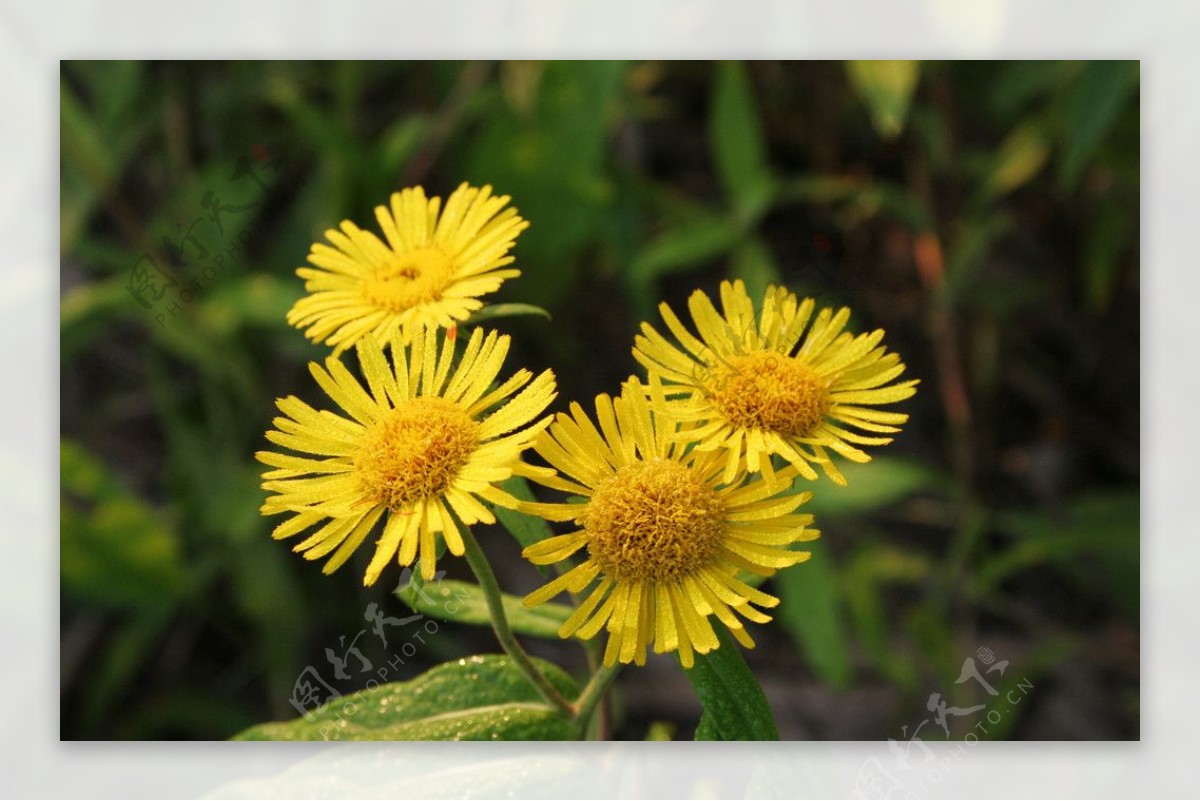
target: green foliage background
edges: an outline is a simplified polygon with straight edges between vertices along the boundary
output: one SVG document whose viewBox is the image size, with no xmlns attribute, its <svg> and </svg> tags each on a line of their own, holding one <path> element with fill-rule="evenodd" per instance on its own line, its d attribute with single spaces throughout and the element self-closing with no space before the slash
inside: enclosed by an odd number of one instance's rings
<svg viewBox="0 0 1200 801">
<path fill-rule="evenodd" d="M 931 690 L 964 707 L 987 700 L 957 680 L 963 660 L 984 646 L 1011 664 L 998 688 L 1028 677 L 1035 691 L 987 737 L 1113 739 L 1139 736 L 1139 73 L 1136 61 L 940 63 L 475 62 L 219 63 L 64 62 L 61 82 L 62 738 L 225 738 L 259 721 L 295 717 L 288 702 L 298 673 L 362 629 L 370 602 L 399 617 L 408 610 L 383 586 L 364 592 L 357 560 L 331 578 L 269 538 L 255 461 L 279 395 L 320 402 L 304 365 L 325 353 L 284 324 L 309 245 L 345 217 L 367 227 L 390 192 L 415 183 L 445 197 L 459 182 L 490 183 L 532 222 L 514 250 L 522 274 L 493 300 L 539 304 L 554 316 L 495 321 L 517 339 L 509 364 L 556 369 L 560 407 L 615 388 L 636 367 L 629 353 L 639 320 L 657 321 L 656 305 L 738 276 L 756 292 L 772 280 L 852 310 L 859 331 L 880 326 L 922 384 L 905 431 L 869 465 L 848 467 L 849 489 L 821 483 L 810 505 L 824 534 L 813 559 L 772 581 L 783 604 L 749 656 L 785 737 L 891 738 L 924 718 Z M 614 734 L 639 739 L 666 729 L 690 737 L 701 711 L 677 666 L 662 660 L 618 683 Z M 126 288 L 143 254 L 160 260 L 195 220 L 192 247 L 226 255 L 220 272 L 147 311 Z M 499 651 L 486 631 L 446 623 L 396 679 L 452 658 Z M 526 592 L 540 579 L 500 528 L 478 532 L 509 593 Z M 579 648 L 536 641 L 533 651 L 579 672 Z M 466 573 L 449 560 L 450 580 Z"/>
</svg>

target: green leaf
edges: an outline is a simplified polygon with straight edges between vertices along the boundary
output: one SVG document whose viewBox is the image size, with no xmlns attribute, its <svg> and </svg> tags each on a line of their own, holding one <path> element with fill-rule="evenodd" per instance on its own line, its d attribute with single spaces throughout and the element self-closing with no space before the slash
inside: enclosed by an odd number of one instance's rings
<svg viewBox="0 0 1200 801">
<path fill-rule="evenodd" d="M 304 295 L 303 286 L 298 282 L 262 273 L 252 273 L 247 275 L 232 277 L 211 287 L 203 296 L 197 312 L 204 325 L 219 336 L 228 336 L 243 327 L 287 329 L 286 314 L 296 300 Z"/>
<path fill-rule="evenodd" d="M 493 504 L 491 508 L 501 524 L 523 548 L 554 536 L 554 533 L 546 521 L 536 516 Z M 521 476 L 512 476 L 499 485 L 500 489 L 519 500 L 531 502 L 537 501 L 526 479 Z"/>
<path fill-rule="evenodd" d="M 404 166 L 428 134 L 430 124 L 428 120 L 417 115 L 400 118 L 380 135 L 377 150 L 379 154 L 378 162 L 369 164 L 382 176 L 393 176 L 402 172 Z"/>
<path fill-rule="evenodd" d="M 738 217 L 746 224 L 757 218 L 769 203 L 773 183 L 767 162 L 766 149 L 750 81 L 744 64 L 737 62 L 723 62 L 718 66 L 709 121 L 709 128 L 718 175 Z"/>
<path fill-rule="evenodd" d="M 780 197 L 781 201 L 826 204 L 832 204 L 851 200 L 865 192 L 871 191 L 875 186 L 869 181 L 856 176 L 813 174 L 800 176 L 788 179 L 781 184 Z"/>
<path fill-rule="evenodd" d="M 668 721 L 654 721 L 649 725 L 645 739 L 645 741 L 649 741 L 668 742 L 673 740 L 673 736 L 675 732 L 675 724 Z"/>
<path fill-rule="evenodd" d="M 1050 151 L 1049 140 L 1039 123 L 1025 123 L 1009 134 L 1001 144 L 990 171 L 984 181 L 983 193 L 986 198 L 991 199 L 1004 195 L 1020 187 L 1036 176 L 1048 159 Z"/>
<path fill-rule="evenodd" d="M 187 732 L 205 740 L 219 740 L 254 723 L 255 717 L 241 700 L 205 683 L 171 687 L 160 692 L 141 692 L 126 708 L 124 720 L 114 729 L 112 719 L 104 721 L 104 732 L 113 739 L 143 741 L 173 739 L 180 732 Z"/>
<path fill-rule="evenodd" d="M 987 90 L 987 105 L 995 120 L 1013 120 L 1029 105 L 1044 98 L 1070 82 L 1083 63 L 1067 61 L 1021 60 L 1004 63 L 995 74 Z"/>
<path fill-rule="evenodd" d="M 485 597 L 481 589 L 473 583 L 451 580 L 444 580 L 434 583 L 428 582 L 419 587 L 411 581 L 396 596 L 416 611 L 438 619 L 468 624 L 488 626 L 491 622 Z M 563 604 L 547 603 L 531 608 L 524 607 L 521 598 L 502 593 L 502 602 L 510 627 L 518 633 L 558 640 L 558 630 L 574 610 Z"/>
<path fill-rule="evenodd" d="M 918 61 L 895 60 L 849 61 L 845 65 L 851 86 L 868 109 L 874 126 L 880 135 L 886 139 L 892 139 L 902 132 L 914 91 L 918 82 L 920 66 Z"/>
<path fill-rule="evenodd" d="M 699 266 L 726 253 L 742 239 L 743 235 L 738 225 L 706 208 L 684 202 L 676 203 L 672 199 L 667 201 L 675 207 L 666 211 L 674 218 L 665 230 L 645 244 L 630 263 L 626 273 L 627 287 L 635 316 L 644 319 L 650 317 L 659 298 L 654 284 L 661 275 Z"/>
<path fill-rule="evenodd" d="M 714 626 L 721 645 L 707 654 L 696 654 L 694 667 L 685 671 L 711 723 L 709 727 L 702 724 L 706 736 L 715 732 L 720 740 L 779 740 L 770 708 L 761 688 L 745 661 L 735 640 L 722 624 L 716 622 Z"/>
<path fill-rule="evenodd" d="M 848 687 L 851 676 L 850 662 L 845 639 L 840 598 L 837 594 L 834 573 L 828 550 L 819 540 L 804 544 L 814 554 L 810 560 L 796 569 L 782 571 L 773 579 L 780 600 L 779 617 L 802 651 L 810 664 L 824 682 L 838 688 Z"/>
<path fill-rule="evenodd" d="M 887 612 L 889 608 L 884 590 L 891 584 L 917 584 L 928 579 L 933 567 L 931 561 L 923 554 L 867 541 L 861 545 L 843 567 L 841 584 L 859 640 L 869 660 L 893 681 L 905 688 L 913 688 L 918 678 L 915 667 L 910 659 L 898 656 L 889 646 L 889 635 L 892 629 Z"/>
<path fill-rule="evenodd" d="M 61 576 L 63 589 L 69 594 L 108 606 L 148 610 L 164 605 L 166 601 L 186 593 L 187 581 L 177 536 L 154 511 L 126 489 L 106 470 L 105 466 L 76 443 L 64 439 L 60 447 L 61 503 Z"/>
<path fill-rule="evenodd" d="M 60 305 L 60 361 L 66 365 L 85 347 L 95 342 L 99 333 L 120 319 L 131 317 L 141 310 L 133 296 L 126 289 L 123 280 L 108 279 L 79 285 L 66 292 Z"/>
<path fill-rule="evenodd" d="M 1089 63 L 1082 77 L 1068 99 L 1063 134 L 1065 140 L 1063 158 L 1060 164 L 1059 178 L 1063 185 L 1072 187 L 1112 126 L 1130 95 L 1137 87 L 1140 74 L 1139 64 L 1135 61 L 1096 61 Z"/>
<path fill-rule="evenodd" d="M 702 715 L 694 735 L 694 741 L 719 741 L 721 738 L 711 715 L 706 710 Z"/>
<path fill-rule="evenodd" d="M 754 300 L 757 312 L 767 286 L 771 284 L 779 284 L 781 280 L 780 271 L 770 250 L 761 239 L 753 238 L 743 243 L 734 251 L 730 277 L 743 280 L 749 295 Z"/>
<path fill-rule="evenodd" d="M 855 177 L 831 175 L 805 176 L 790 179 L 781 184 L 778 199 L 780 203 L 806 203 L 841 205 L 841 218 L 847 225 L 858 224 L 879 214 L 894 217 L 915 231 L 927 230 L 934 225 L 933 216 L 925 205 L 915 194 L 902 186 L 884 181 L 873 181 Z"/>
<path fill-rule="evenodd" d="M 89 106 L 93 109 L 101 129 L 105 131 L 114 131 L 118 129 L 137 113 L 139 94 L 146 92 L 153 83 L 146 80 L 146 73 L 150 68 L 147 62 L 126 60 L 109 61 L 82 61 L 70 62 L 71 74 L 85 89 L 84 94 L 90 98 Z"/>
<path fill-rule="evenodd" d="M 77 169 L 94 189 L 101 190 L 107 189 L 113 180 L 116 172 L 115 157 L 111 147 L 105 145 L 104 134 L 97 120 L 76 95 L 67 83 L 61 82 L 60 87 L 60 133 L 64 165 Z"/>
<path fill-rule="evenodd" d="M 235 740 L 555 740 L 578 739 L 578 726 L 541 701 L 534 687 L 506 656 L 484 654 L 442 664 L 409 681 L 391 683 L 337 698 L 293 721 L 260 724 L 236 735 Z M 578 695 L 578 688 L 570 677 L 554 665 L 535 658 L 538 667 L 558 690 L 570 699 Z"/>
<path fill-rule="evenodd" d="M 486 305 L 475 312 L 465 321 L 464 325 L 475 325 L 486 321 L 505 317 L 524 316 L 540 316 L 548 320 L 552 319 L 551 314 L 545 309 L 536 305 L 521 303 L 502 303 Z"/>
<path fill-rule="evenodd" d="M 262 377 L 245 349 L 236 343 L 221 339 L 204 325 L 203 320 L 185 313 L 176 319 L 161 323 L 147 321 L 146 327 L 153 337 L 157 353 L 166 353 L 193 367 L 205 380 L 207 390 L 221 389 L 231 398 L 252 409 L 266 393 L 258 385 Z"/>
<path fill-rule="evenodd" d="M 306 633 L 311 626 L 310 600 L 299 586 L 291 554 L 261 532 L 258 538 L 242 542 L 233 541 L 235 535 L 231 532 L 224 580 L 228 583 L 239 619 L 244 620 L 248 638 L 253 638 L 255 645 L 255 663 L 264 676 L 273 698 L 280 702 L 289 696 L 296 677 L 296 665 L 303 659 Z"/>
<path fill-rule="evenodd" d="M 685 223 L 666 231 L 650 241 L 634 261 L 630 271 L 634 281 L 647 285 L 660 275 L 685 269 L 715 258 L 727 252 L 737 243 L 741 235 L 737 228 L 725 220 L 714 216 L 710 216 Z"/>
<path fill-rule="evenodd" d="M 544 64 L 524 108 L 509 107 L 498 94 L 490 95 L 486 123 L 462 138 L 465 149 L 448 157 L 462 178 L 476 185 L 489 184 L 513 199 L 513 204 L 532 225 L 521 235 L 514 252 L 523 273 L 518 285 L 524 299 L 553 309 L 565 302 L 583 260 L 582 253 L 601 231 L 617 193 L 605 161 L 609 153 L 609 135 L 619 109 L 627 65 L 618 61 L 551 61 Z"/>
<path fill-rule="evenodd" d="M 818 521 L 827 517 L 842 517 L 869 512 L 900 500 L 914 493 L 936 487 L 943 482 L 936 472 L 916 462 L 894 457 L 876 457 L 866 464 L 849 463 L 841 468 L 849 484 L 844 487 L 826 484 L 802 507 L 801 511 L 816 515 Z M 810 482 L 802 479 L 796 485 L 800 490 L 810 489 Z"/>
<path fill-rule="evenodd" d="M 1100 314 L 1108 309 L 1114 297 L 1120 278 L 1124 244 L 1130 241 L 1130 229 L 1134 223 L 1124 204 L 1114 198 L 1106 200 L 1089 219 L 1084 246 L 1084 288 L 1089 310 Z"/>
<path fill-rule="evenodd" d="M 75 93 L 65 75 L 60 81 L 60 136 L 62 159 L 62 175 L 60 249 L 64 255 L 72 252 L 100 200 L 107 194 L 144 137 L 152 128 L 152 115 L 138 113 L 134 106 L 138 94 L 146 85 L 139 73 L 145 66 L 138 62 L 92 62 L 74 62 L 71 71 L 83 86 L 83 99 Z"/>
<path fill-rule="evenodd" d="M 1037 566 L 1054 565 L 1096 596 L 1117 604 L 1127 614 L 1136 618 L 1140 607 L 1140 534 L 1139 529 L 1140 495 L 1135 491 L 1084 495 L 1073 500 L 1062 517 L 1043 514 L 1010 514 L 1000 517 L 1000 525 L 1015 538 L 1014 543 L 983 564 L 975 577 L 974 588 L 977 595 L 993 591 L 1005 580 L 1023 571 Z"/>
<path fill-rule="evenodd" d="M 144 608 L 127 620 L 120 621 L 109 635 L 106 646 L 87 662 L 87 676 L 83 680 L 87 687 L 78 712 L 83 731 L 94 732 L 96 740 L 111 736 L 111 722 L 122 699 L 128 692 L 137 675 L 145 669 L 156 649 L 161 649 L 181 604 L 179 598 L 166 597 L 160 606 Z"/>
<path fill-rule="evenodd" d="M 944 291 L 947 298 L 981 291 L 994 295 L 995 288 L 988 281 L 978 280 L 978 274 L 985 264 L 995 243 L 1010 232 L 1015 224 L 1014 217 L 998 208 L 994 211 L 985 215 L 969 217 L 963 220 L 947 246 L 945 255 L 946 285 Z"/>
</svg>

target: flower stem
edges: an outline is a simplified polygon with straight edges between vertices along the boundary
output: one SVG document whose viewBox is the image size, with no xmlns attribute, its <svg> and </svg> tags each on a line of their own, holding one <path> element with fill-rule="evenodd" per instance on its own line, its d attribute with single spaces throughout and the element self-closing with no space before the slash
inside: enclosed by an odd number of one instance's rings
<svg viewBox="0 0 1200 801">
<path fill-rule="evenodd" d="M 573 716 L 576 711 L 537 668 L 518 642 L 507 621 L 501 598 L 501 591 L 491 566 L 469 528 L 463 525 L 460 530 L 465 546 L 465 557 L 478 582 L 485 597 L 493 629 L 505 652 L 549 704 L 568 716 Z"/>
<path fill-rule="evenodd" d="M 574 714 L 577 720 L 585 724 L 596 705 L 602 700 L 606 692 L 619 673 L 620 665 L 611 667 L 601 666 L 593 675 L 574 705 Z"/>
</svg>

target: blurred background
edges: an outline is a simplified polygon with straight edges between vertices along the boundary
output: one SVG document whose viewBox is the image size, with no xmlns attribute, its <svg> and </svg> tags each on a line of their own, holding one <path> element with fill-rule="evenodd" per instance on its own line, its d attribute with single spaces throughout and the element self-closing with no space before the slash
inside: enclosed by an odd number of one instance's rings
<svg viewBox="0 0 1200 801">
<path fill-rule="evenodd" d="M 345 694 L 362 687 L 370 672 L 337 679 L 331 657 L 391 666 L 401 680 L 451 658 L 499 651 L 489 629 L 446 623 L 404 659 L 369 634 L 373 612 L 399 619 L 412 613 L 391 594 L 400 570 L 363 590 L 364 551 L 331 578 L 271 538 L 254 451 L 264 448 L 276 397 L 292 394 L 324 406 L 305 364 L 326 354 L 283 321 L 303 285 L 294 274 L 314 241 L 344 218 L 374 229 L 373 207 L 410 184 L 444 197 L 462 181 L 493 184 L 532 222 L 513 251 L 523 272 L 491 300 L 542 304 L 554 317 L 496 320 L 515 340 L 508 367 L 554 368 L 561 388 L 556 408 L 612 390 L 638 367 L 629 354 L 639 321 L 659 322 L 655 306 L 739 277 L 756 293 L 772 281 L 853 311 L 857 331 L 881 327 L 921 384 L 904 431 L 868 465 L 847 470 L 847 490 L 822 481 L 810 506 L 823 533 L 813 560 L 770 581 L 783 603 L 747 658 L 766 689 L 784 739 L 893 739 L 918 762 L 920 739 L 1137 739 L 1139 735 L 1139 71 L 1137 62 L 372 62 L 368 63 L 62 62 L 61 84 L 61 738 L 66 739 L 223 739 L 258 721 L 296 717 L 292 693 L 308 668 Z M 609 713 L 615 738 L 691 738 L 701 710 L 673 658 L 624 671 Z M 522 594 L 541 582 L 512 537 L 499 527 L 477 531 L 507 591 Z M 583 674 L 578 644 L 527 639 L 530 650 Z M 468 578 L 464 563 L 446 559 L 448 578 Z"/>
</svg>

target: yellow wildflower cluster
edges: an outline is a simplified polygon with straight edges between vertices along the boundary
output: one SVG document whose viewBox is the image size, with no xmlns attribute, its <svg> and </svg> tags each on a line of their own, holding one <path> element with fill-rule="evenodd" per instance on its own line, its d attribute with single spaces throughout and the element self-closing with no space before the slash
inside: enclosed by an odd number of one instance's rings
<svg viewBox="0 0 1200 801">
<path fill-rule="evenodd" d="M 419 188 L 403 190 L 376 211 L 384 240 L 345 221 L 311 249 L 310 266 L 298 269 L 309 291 L 290 311 L 287 321 L 335 349 L 324 365 L 311 364 L 313 377 L 344 414 L 316 410 L 294 397 L 283 398 L 268 440 L 295 453 L 263 451 L 265 514 L 291 514 L 273 533 L 279 539 L 310 532 L 294 549 L 333 572 L 378 528 L 364 583 L 373 584 L 389 562 L 420 565 L 422 576 L 433 577 L 439 536 L 452 555 L 464 554 L 462 527 L 496 521 L 486 502 L 571 524 L 572 531 L 528 546 L 523 555 L 537 565 L 564 563 L 559 576 L 524 599 L 531 607 L 568 591 L 580 600 L 559 634 L 587 639 L 607 630 L 606 664 L 644 662 L 648 651 L 677 652 L 685 667 L 718 645 L 714 617 L 748 648 L 754 645 L 742 621 L 765 622 L 778 599 L 757 588 L 757 580 L 812 556 L 792 546 L 818 537 L 811 515 L 796 512 L 812 494 L 796 486 L 823 473 L 838 484 L 846 484 L 834 457 L 861 462 L 871 458 L 861 447 L 887 444 L 908 415 L 875 408 L 911 397 L 917 381 L 894 382 L 905 366 L 882 346 L 883 331 L 856 335 L 846 330 L 850 310 L 819 309 L 782 287 L 768 287 L 758 314 L 742 282 L 720 284 L 720 309 L 700 290 L 687 301 L 694 332 L 664 303 L 659 308 L 669 336 L 644 322 L 632 353 L 648 374 L 625 382 L 618 396 L 598 395 L 591 413 L 575 402 L 562 414 L 542 416 L 556 395 L 555 376 L 548 370 L 535 377 L 525 369 L 499 381 L 510 338 L 475 327 L 459 355 L 457 329 L 505 279 L 519 275 L 508 252 L 527 223 L 499 196 L 464 184 L 442 205 Z M 521 502 L 497 486 L 517 474 L 576 498 L 560 503 Z M 338 357 L 355 345 L 361 381 Z M 547 463 L 541 467 L 521 461 L 530 447 Z"/>
</svg>

